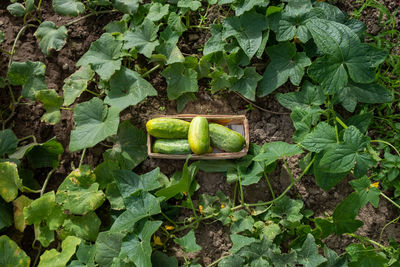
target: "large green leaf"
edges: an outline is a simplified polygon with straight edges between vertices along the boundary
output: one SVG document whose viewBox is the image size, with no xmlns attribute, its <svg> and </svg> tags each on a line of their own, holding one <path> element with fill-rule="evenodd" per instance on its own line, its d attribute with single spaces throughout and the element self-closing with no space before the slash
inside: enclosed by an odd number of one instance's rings
<svg viewBox="0 0 400 267">
<path fill-rule="evenodd" d="M 39 41 L 39 46 L 41 50 L 44 54 L 48 56 L 52 50 L 60 51 L 66 42 L 67 36 L 67 29 L 65 26 L 57 27 L 52 21 L 46 21 L 40 24 L 40 25 L 34 34 Z"/>
<path fill-rule="evenodd" d="M 203 54 L 206 55 L 214 53 L 220 51 L 224 51 L 225 43 L 223 39 L 222 38 L 222 34 L 223 28 L 221 24 L 211 24 L 210 27 L 211 36 L 206 43 L 203 50 Z"/>
<path fill-rule="evenodd" d="M 117 135 L 111 138 L 111 140 L 114 144 L 112 149 L 107 150 L 103 155 L 106 160 L 112 160 L 118 162 L 121 169 L 127 169 L 131 170 L 137 166 L 147 158 L 147 137 L 145 132 L 137 128 L 128 121 L 124 121 L 124 122 L 120 124 Z"/>
<path fill-rule="evenodd" d="M 269 0 L 240 0 L 236 5 L 234 9 L 235 9 L 235 14 L 236 16 L 240 16 L 246 12 L 251 10 L 252 9 L 257 6 L 264 7 L 265 7 L 269 4 Z"/>
<path fill-rule="evenodd" d="M 7 6 L 7 10 L 9 11 L 11 15 L 18 17 L 22 17 L 23 16 L 26 14 L 26 10 L 25 6 L 20 3 L 13 3 Z"/>
<path fill-rule="evenodd" d="M 18 169 L 16 164 L 12 162 L 0 162 L 0 194 L 5 201 L 8 202 L 12 201 L 17 197 L 18 193 L 18 189 L 22 191 L 22 178 L 21 180 L 18 174 Z"/>
<path fill-rule="evenodd" d="M 114 7 L 120 11 L 124 13 L 132 15 L 136 13 L 138 9 L 139 5 L 142 1 L 140 0 L 114 0 L 113 3 Z"/>
<path fill-rule="evenodd" d="M 257 161 L 265 161 L 265 165 L 267 166 L 274 162 L 278 159 L 284 157 L 288 157 L 303 153 L 303 150 L 298 146 L 294 144 L 290 144 L 283 142 L 278 141 L 276 142 L 267 143 L 263 145 L 261 153 L 252 160 Z"/>
<path fill-rule="evenodd" d="M 329 21 L 321 19 L 310 19 L 306 24 L 313 37 L 314 41 L 322 52 L 326 54 L 325 56 L 316 60 L 309 69 L 309 75 L 323 86 L 329 94 L 333 94 L 342 89 L 347 83 L 349 76 L 355 83 L 371 83 L 375 78 L 375 67 L 383 61 L 386 56 L 386 52 L 373 47 L 366 44 L 362 44 L 356 34 L 348 27 L 342 24 L 333 21 Z"/>
<path fill-rule="evenodd" d="M 333 215 L 333 224 L 335 228 L 335 232 L 339 235 L 345 233 L 354 233 L 359 227 L 363 225 L 363 222 L 355 219 L 361 206 L 361 200 L 359 195 L 357 192 L 353 192 L 341 202 L 339 204 L 335 209 Z"/>
<path fill-rule="evenodd" d="M 82 14 L 85 12 L 85 8 L 84 4 L 81 1 L 77 0 L 53 0 L 53 8 L 55 12 L 61 15 L 77 16 Z"/>
<path fill-rule="evenodd" d="M 320 152 L 327 149 L 331 148 L 333 145 L 337 143 L 336 134 L 334 127 L 325 122 L 320 122 L 314 129 L 311 133 L 307 134 L 301 144 L 304 147 L 308 150 L 314 152 Z"/>
<path fill-rule="evenodd" d="M 59 164 L 60 158 L 64 151 L 63 146 L 54 138 L 53 138 L 41 144 L 35 144 L 29 147 L 24 154 L 27 158 L 30 164 L 34 168 L 42 168 L 47 167 L 56 168 Z"/>
<path fill-rule="evenodd" d="M 160 204 L 158 199 L 151 194 L 145 191 L 138 191 L 129 197 L 124 199 L 125 205 L 127 210 L 120 215 L 115 221 L 112 226 L 110 231 L 115 232 L 131 232 L 135 223 L 142 219 L 161 212 Z"/>
<path fill-rule="evenodd" d="M 93 212 L 89 212 L 83 216 L 77 216 L 71 215 L 67 217 L 64 221 L 63 226 L 62 235 L 67 236 L 76 236 L 83 239 L 91 241 L 96 241 L 101 223 L 101 222 L 97 215 Z"/>
<path fill-rule="evenodd" d="M 82 215 L 95 210 L 102 205 L 105 199 L 104 193 L 100 190 L 98 190 L 99 184 L 95 182 L 96 178 L 95 174 L 93 173 L 87 165 L 83 165 L 80 169 L 77 169 L 70 173 L 59 187 L 56 194 L 56 202 L 62 205 L 63 209 L 67 210 L 73 214 Z"/>
<path fill-rule="evenodd" d="M 151 262 L 151 258 L 152 248 L 150 243 L 151 237 L 160 226 L 161 226 L 162 222 L 160 221 L 156 221 L 144 220 L 135 225 L 134 232 L 129 234 L 124 238 L 119 256 L 122 260 L 127 258 L 127 259 L 135 264 L 135 266 L 152 266 Z"/>
<path fill-rule="evenodd" d="M 38 267 L 62 267 L 66 266 L 66 265 L 74 254 L 75 254 L 76 248 L 82 241 L 80 238 L 73 236 L 68 236 L 62 243 L 62 250 L 63 251 L 59 252 L 55 249 L 52 249 L 44 252 L 40 257 L 40 261 Z"/>
<path fill-rule="evenodd" d="M 124 234 L 116 232 L 100 232 L 95 244 L 96 248 L 95 259 L 99 266 L 111 266 L 113 262 L 114 257 L 118 257 L 120 252 L 122 243 L 122 239 L 124 238 Z"/>
<path fill-rule="evenodd" d="M 226 39 L 230 37 L 234 37 L 238 41 L 239 45 L 243 50 L 246 55 L 251 58 L 256 54 L 262 42 L 262 31 L 267 29 L 267 23 L 264 16 L 258 13 L 252 11 L 246 13 L 239 17 L 235 16 L 226 18 L 222 23 L 224 28 L 222 35 L 223 39 Z"/>
<path fill-rule="evenodd" d="M 169 11 L 169 4 L 163 5 L 161 3 L 153 2 L 150 7 L 149 12 L 146 17 L 148 19 L 152 21 L 157 21 L 161 20 L 164 16 L 168 15 Z"/>
<path fill-rule="evenodd" d="M 6 235 L 2 235 L 1 237 L 0 235 L 0 266 L 10 266 L 29 267 L 30 265 L 30 259 L 22 249 L 18 247 L 18 245 Z"/>
<path fill-rule="evenodd" d="M 254 242 L 256 241 L 256 239 L 252 237 L 248 237 L 236 234 L 232 234 L 231 233 L 230 238 L 233 244 L 231 249 L 228 251 L 233 255 L 237 252 L 242 248 L 249 245 Z"/>
<path fill-rule="evenodd" d="M 37 62 L 28 61 L 24 62 L 12 62 L 12 63 L 8 71 L 7 77 L 11 84 L 16 86 L 21 85 L 22 89 L 21 96 L 29 98 L 33 100 L 35 95 L 35 91 L 47 89 L 47 85 L 45 79 L 45 74 L 46 66 L 41 62 Z"/>
<path fill-rule="evenodd" d="M 76 65 L 81 66 L 90 65 L 95 72 L 99 75 L 101 79 L 105 80 L 109 80 L 114 73 L 121 68 L 121 58 L 122 40 L 116 40 L 112 35 L 108 33 L 104 33 L 98 40 L 92 43 L 89 49 L 81 58 Z"/>
<path fill-rule="evenodd" d="M 283 94 L 279 92 L 276 97 L 280 104 L 286 108 L 292 110 L 296 107 L 305 108 L 313 106 L 319 106 L 323 104 L 326 98 L 321 87 L 313 85 L 312 83 L 306 80 L 303 85 L 301 91 L 297 92 L 291 92 Z"/>
<path fill-rule="evenodd" d="M 44 90 L 36 91 L 35 96 L 35 98 L 41 102 L 46 111 L 47 112 L 43 115 L 41 120 L 46 122 L 50 124 L 55 124 L 59 122 L 61 118 L 61 114 L 60 109 L 63 103 L 63 100 L 54 89 L 46 89 L 48 90 Z"/>
<path fill-rule="evenodd" d="M 30 204 L 34 201 L 23 195 L 22 195 L 13 201 L 14 213 L 14 224 L 15 228 L 21 232 L 24 232 L 26 225 L 25 217 L 23 212 L 24 208 L 30 205 Z"/>
<path fill-rule="evenodd" d="M 239 93 L 243 96 L 250 100 L 255 101 L 256 90 L 258 81 L 262 79 L 262 76 L 257 73 L 255 67 L 247 67 L 244 71 L 244 72 L 243 76 L 239 79 L 232 83 L 230 90 L 235 91 Z"/>
<path fill-rule="evenodd" d="M 178 7 L 183 8 L 189 8 L 193 11 L 194 11 L 198 10 L 201 6 L 201 2 L 196 0 L 179 0 L 177 4 Z"/>
<path fill-rule="evenodd" d="M 303 207 L 303 202 L 300 200 L 293 200 L 286 196 L 285 196 L 278 200 L 277 200 L 271 210 L 271 215 L 272 217 L 276 217 L 287 220 L 287 221 L 292 222 L 299 222 L 302 218 L 303 216 L 300 211 Z"/>
<path fill-rule="evenodd" d="M 363 177 L 359 179 L 353 180 L 349 182 L 354 189 L 359 195 L 360 199 L 360 205 L 362 206 L 366 205 L 369 201 L 375 208 L 378 208 L 380 193 L 382 192 L 377 188 L 371 185 L 371 181 L 367 176 L 363 176 Z"/>
<path fill-rule="evenodd" d="M 175 256 L 169 256 L 161 251 L 155 250 L 151 257 L 151 263 L 153 267 L 166 267 L 164 266 L 173 267 L 178 267 L 178 262 Z"/>
<path fill-rule="evenodd" d="M 186 235 L 179 238 L 175 238 L 174 241 L 176 243 L 182 247 L 187 252 L 196 252 L 201 250 L 203 248 L 197 244 L 194 232 L 194 231 L 192 228 Z"/>
<path fill-rule="evenodd" d="M 124 67 L 120 67 L 122 68 L 114 74 L 110 80 L 110 88 L 104 101 L 106 103 L 118 110 L 122 110 L 130 106 L 135 105 L 139 103 L 149 96 L 156 96 L 157 92 L 149 82 L 142 78 L 140 74 L 134 71 Z"/>
<path fill-rule="evenodd" d="M 151 20 L 145 19 L 142 24 L 134 29 L 134 31 L 129 31 L 124 34 L 124 42 L 125 40 L 124 48 L 129 49 L 135 47 L 138 51 L 140 53 L 144 55 L 148 58 L 151 58 L 152 53 L 155 49 L 155 47 L 159 45 L 159 41 L 157 39 L 157 34 L 159 27 L 154 24 Z"/>
<path fill-rule="evenodd" d="M 313 8 L 310 0 L 299 0 L 295 1 L 289 1 L 285 8 L 283 12 L 273 14 L 271 17 L 271 29 L 275 31 L 277 40 L 279 42 L 292 40 L 296 36 L 301 42 L 306 43 L 312 37 L 306 26 L 307 20 L 311 18 L 323 18 L 325 14 L 322 9 L 317 8 Z"/>
<path fill-rule="evenodd" d="M 190 92 L 198 92 L 197 76 L 197 72 L 190 68 L 185 68 L 185 65 L 181 63 L 174 63 L 166 68 L 162 73 L 162 74 L 166 79 L 168 85 L 167 90 L 168 95 L 168 99 L 173 100 L 178 98 L 185 93 Z"/>
<path fill-rule="evenodd" d="M 75 99 L 80 96 L 82 92 L 86 89 L 87 89 L 88 82 L 92 80 L 94 77 L 94 72 L 89 65 L 82 67 L 70 76 L 64 80 L 64 84 L 63 88 L 64 94 L 64 106 L 68 106 L 74 103 Z"/>
<path fill-rule="evenodd" d="M 74 120 L 76 125 L 75 129 L 71 131 L 71 134 L 69 147 L 70 151 L 76 151 L 85 148 L 92 147 L 109 136 L 117 133 L 119 122 L 119 111 L 113 108 L 109 108 L 98 98 L 92 98 L 90 101 L 81 103 L 76 106 L 74 112 Z"/>
<path fill-rule="evenodd" d="M 341 173 L 331 173 L 323 171 L 320 167 L 320 161 L 323 156 L 323 153 L 317 153 L 315 161 L 313 165 L 313 174 L 314 174 L 317 185 L 323 189 L 324 190 L 329 190 L 335 186 L 342 180 L 345 178 L 348 173 L 347 172 Z"/>
<path fill-rule="evenodd" d="M 302 264 L 305 267 L 309 267 L 320 266 L 318 265 L 324 262 L 328 260 L 322 256 L 318 253 L 318 248 L 315 242 L 315 237 L 311 234 L 307 234 L 307 237 L 302 246 L 301 249 L 297 250 L 297 253 L 298 263 Z"/>
<path fill-rule="evenodd" d="M 388 103 L 393 101 L 393 97 L 391 93 L 386 89 L 382 86 L 376 83 L 364 84 L 348 83 L 345 87 L 347 90 L 347 94 L 342 97 L 348 98 L 355 97 L 359 102 L 364 103 L 372 103 L 370 104 L 379 103 Z"/>
<path fill-rule="evenodd" d="M 15 135 L 11 129 L 0 130 L 0 156 L 1 158 L 4 154 L 8 154 L 14 152 L 18 145 L 18 139 Z"/>
<path fill-rule="evenodd" d="M 258 96 L 264 96 L 269 94 L 282 85 L 290 78 L 291 83 L 298 86 L 300 83 L 305 72 L 304 69 L 311 64 L 311 60 L 306 56 L 305 52 L 297 52 L 295 44 L 287 42 L 283 42 L 273 46 L 267 47 L 267 53 L 271 60 L 264 73 L 263 78 L 260 83 L 258 91 Z"/>
</svg>

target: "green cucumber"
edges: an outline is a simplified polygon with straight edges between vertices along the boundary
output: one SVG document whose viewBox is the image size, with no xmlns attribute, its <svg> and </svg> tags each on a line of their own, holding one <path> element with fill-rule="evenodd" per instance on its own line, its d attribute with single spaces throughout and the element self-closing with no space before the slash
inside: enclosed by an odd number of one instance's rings
<svg viewBox="0 0 400 267">
<path fill-rule="evenodd" d="M 158 139 L 154 142 L 152 150 L 154 153 L 171 154 L 180 154 L 178 155 L 187 154 L 191 154 L 192 152 L 191 150 L 187 139 Z"/>
<path fill-rule="evenodd" d="M 207 119 L 203 117 L 197 117 L 193 118 L 190 124 L 188 135 L 188 140 L 191 150 L 196 154 L 204 154 L 209 152 L 210 144 L 209 132 L 208 123 Z"/>
<path fill-rule="evenodd" d="M 171 118 L 154 118 L 156 119 L 149 120 L 146 125 L 147 132 L 152 136 L 158 138 L 176 139 L 181 138 L 187 138 L 190 124 L 189 122 L 183 120 Z"/>
<path fill-rule="evenodd" d="M 211 143 L 212 146 L 224 151 L 229 152 L 237 152 L 241 151 L 245 143 L 244 137 L 239 133 L 230 129 L 219 124 L 213 123 L 209 123 L 209 131 Z"/>
</svg>

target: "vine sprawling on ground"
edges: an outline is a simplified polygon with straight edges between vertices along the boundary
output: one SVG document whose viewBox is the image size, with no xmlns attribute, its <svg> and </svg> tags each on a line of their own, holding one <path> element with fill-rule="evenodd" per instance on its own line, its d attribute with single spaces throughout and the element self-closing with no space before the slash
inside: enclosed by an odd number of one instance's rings
<svg viewBox="0 0 400 267">
<path fill-rule="evenodd" d="M 2 129 L 0 133 L 0 266 L 35 266 L 178 266 L 177 257 L 166 254 L 168 245 L 175 243 L 183 248 L 184 266 L 199 266 L 198 259 L 185 256 L 202 249 L 196 242 L 194 232 L 204 221 L 217 220 L 229 228 L 233 246 L 231 251 L 210 265 L 228 266 L 400 266 L 400 244 L 394 240 L 384 243 L 354 234 L 363 222 L 356 219 L 359 210 L 369 202 L 377 208 L 379 201 L 388 201 L 400 210 L 400 179 L 399 126 L 394 121 L 398 119 L 399 57 L 392 50 L 400 35 L 389 23 L 381 25 L 384 29 L 381 36 L 367 36 L 370 43 L 365 43 L 365 25 L 355 18 L 370 4 L 385 13 L 384 7 L 370 0 L 350 17 L 334 6 L 323 1 L 215 0 L 202 1 L 188 0 L 153 1 L 146 3 L 136 0 L 52 0 L 54 11 L 59 14 L 78 17 L 59 27 L 54 22 L 41 20 L 41 0 L 12 0 L 7 9 L 14 16 L 23 18 L 23 23 L 10 51 L 1 50 L 2 56 L 9 58 L 7 77 L 0 77 L 0 89 L 8 90 L 11 102 L 1 110 Z M 252 101 L 270 94 L 285 84 L 293 91 L 275 94 L 279 103 L 289 110 L 295 129 L 292 143 L 272 142 L 261 145 L 251 144 L 248 155 L 238 160 L 186 162 L 181 171 L 168 178 L 157 168 L 145 174 L 138 175 L 132 170 L 147 158 L 146 135 L 129 121 L 120 121 L 120 112 L 158 94 L 148 78 L 151 73 L 160 70 L 167 84 L 167 99 L 176 101 L 178 113 L 190 102 L 195 101 L 200 78 L 209 81 L 210 95 L 226 89 L 238 93 L 253 107 Z M 40 49 L 47 56 L 62 49 L 68 38 L 68 26 L 91 16 L 100 16 L 109 13 L 121 14 L 121 19 L 107 24 L 104 33 L 76 63 L 79 69 L 64 81 L 63 96 L 47 86 L 45 78 L 46 65 L 41 62 L 18 62 L 13 60 L 18 41 L 27 29 L 34 28 Z M 11 122 L 22 100 L 40 101 L 46 111 L 41 119 L 50 125 L 59 123 L 62 109 L 73 109 L 75 128 L 70 134 L 69 152 L 82 151 L 80 164 L 66 177 L 56 191 L 47 191 L 47 185 L 57 167 L 65 148 L 54 138 L 39 144 L 33 135 L 18 139 L 13 132 Z M 305 209 L 302 199 L 291 199 L 286 195 L 304 175 L 313 175 L 317 184 L 324 190 L 330 190 L 344 178 L 351 176 L 350 186 L 354 189 L 336 208 L 331 216 L 314 217 L 312 211 Z M 219 191 L 216 195 L 201 194 L 197 203 L 191 200 L 198 187 L 195 177 L 199 171 L 225 173 L 228 183 L 236 184 L 233 200 Z M 198 55 L 186 55 L 180 51 L 178 43 L 183 32 L 194 30 L 210 31 L 210 37 Z M 30 259 L 6 233 L 12 227 L 21 232 L 32 224 L 35 235 L 33 244 L 37 257 Z M 242 188 L 256 183 L 265 178 L 273 198 L 266 202 L 247 203 Z M 282 194 L 276 195 L 268 177 L 278 164 L 284 164 L 292 181 Z M 345 248 L 341 256 L 322 243 L 325 238 L 333 234 L 350 236 L 360 240 Z M 103 162 L 94 168 L 83 164 L 86 150 L 100 143 L 109 148 L 103 152 Z M 289 168 L 287 157 L 303 155 L 299 165 L 303 172 L 296 176 Z M 209 22 L 206 15 L 213 6 L 226 13 L 225 18 Z M 33 179 L 33 169 L 49 170 L 42 185 Z M 106 202 L 109 207 L 109 222 L 102 222 L 97 211 Z M 84 91 L 94 97 L 84 102 L 77 100 Z M 183 220 L 179 220 L 180 209 L 186 209 L 191 213 Z M 266 62 L 265 72 L 259 73 L 256 62 Z M 371 139 L 368 134 L 373 126 L 379 139 Z M 400 216 L 387 223 L 398 223 Z M 0 31 L 0 42 L 4 42 L 4 34 Z M 346 119 L 339 114 L 354 114 Z M 31 139 L 28 145 L 18 144 Z M 387 41 L 390 34 L 394 41 Z"/>
</svg>

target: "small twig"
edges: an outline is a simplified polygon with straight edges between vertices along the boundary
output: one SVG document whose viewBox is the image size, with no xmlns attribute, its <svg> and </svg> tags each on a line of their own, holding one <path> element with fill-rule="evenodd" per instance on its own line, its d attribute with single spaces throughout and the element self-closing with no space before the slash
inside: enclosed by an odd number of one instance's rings
<svg viewBox="0 0 400 267">
<path fill-rule="evenodd" d="M 396 223 L 400 220 L 400 216 L 396 218 L 391 221 L 384 226 L 381 231 L 379 239 L 379 242 L 381 242 L 383 234 L 386 228 L 390 225 L 394 223 Z"/>
<path fill-rule="evenodd" d="M 8 68 L 10 68 L 13 59 L 13 55 L 15 54 L 15 49 L 18 41 L 21 36 L 26 29 L 30 27 L 36 27 L 36 25 L 31 24 L 27 24 L 23 26 L 18 33 L 14 41 L 12 48 L 10 52 L 10 57 L 8 65 Z"/>
<path fill-rule="evenodd" d="M 237 95 L 250 104 L 259 109 L 265 112 L 266 112 L 279 115 L 290 115 L 290 113 L 288 112 L 278 112 L 265 109 L 257 105 L 253 102 L 249 100 L 243 96 L 239 93 L 237 92 L 233 92 Z"/>
</svg>

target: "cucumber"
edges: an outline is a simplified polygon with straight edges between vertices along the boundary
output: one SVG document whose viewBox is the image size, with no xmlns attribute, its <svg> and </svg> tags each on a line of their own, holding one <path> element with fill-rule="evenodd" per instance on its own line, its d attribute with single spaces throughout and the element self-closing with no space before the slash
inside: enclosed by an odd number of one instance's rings
<svg viewBox="0 0 400 267">
<path fill-rule="evenodd" d="M 224 151 L 229 152 L 237 152 L 241 151 L 245 143 L 244 137 L 239 133 L 230 129 L 219 124 L 214 123 L 210 123 L 209 126 L 210 141 L 212 146 Z"/>
<path fill-rule="evenodd" d="M 151 135 L 157 138 L 177 139 L 180 138 L 187 138 L 190 124 L 189 122 L 183 120 L 171 118 L 154 118 L 156 119 L 149 120 L 146 125 L 147 132 Z"/>
<path fill-rule="evenodd" d="M 207 119 L 203 117 L 197 117 L 193 118 L 190 124 L 188 135 L 188 140 L 191 150 L 196 154 L 203 154 L 208 153 L 210 146 L 209 130 L 208 123 Z"/>
<path fill-rule="evenodd" d="M 158 139 L 154 142 L 152 151 L 155 153 L 170 154 L 180 154 L 178 155 L 187 154 L 191 154 L 192 152 L 191 150 L 187 139 Z"/>
</svg>

